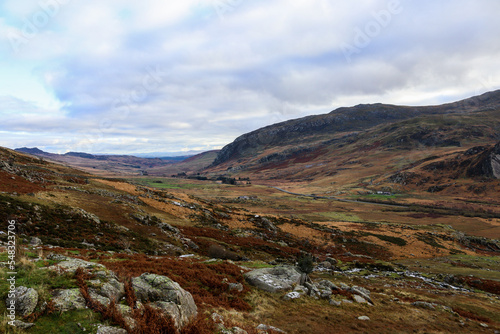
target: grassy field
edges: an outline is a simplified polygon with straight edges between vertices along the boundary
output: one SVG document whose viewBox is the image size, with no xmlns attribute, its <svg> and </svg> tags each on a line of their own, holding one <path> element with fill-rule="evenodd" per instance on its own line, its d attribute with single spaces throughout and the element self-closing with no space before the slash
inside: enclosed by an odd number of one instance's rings
<svg viewBox="0 0 500 334">
<path fill-rule="evenodd" d="M 201 188 L 210 187 L 209 180 L 203 183 L 199 182 L 201 183 L 190 182 L 191 180 L 178 179 L 172 178 L 138 178 L 131 180 L 134 182 L 139 184 L 156 188 L 161 189 L 197 189 Z"/>
</svg>

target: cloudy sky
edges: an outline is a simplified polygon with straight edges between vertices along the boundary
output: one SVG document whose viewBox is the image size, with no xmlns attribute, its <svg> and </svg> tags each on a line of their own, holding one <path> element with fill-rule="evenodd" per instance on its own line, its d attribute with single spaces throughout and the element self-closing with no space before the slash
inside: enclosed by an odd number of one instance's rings
<svg viewBox="0 0 500 334">
<path fill-rule="evenodd" d="M 10 147 L 35 146 L 51 152 L 83 151 L 93 153 L 169 152 L 220 148 L 242 134 L 273 123 L 312 114 L 326 113 L 338 107 L 377 102 L 411 105 L 423 105 L 449 102 L 500 88 L 500 0 L 355 0 L 179 0 L 3 0 L 0 4 L 0 146 Z"/>
</svg>

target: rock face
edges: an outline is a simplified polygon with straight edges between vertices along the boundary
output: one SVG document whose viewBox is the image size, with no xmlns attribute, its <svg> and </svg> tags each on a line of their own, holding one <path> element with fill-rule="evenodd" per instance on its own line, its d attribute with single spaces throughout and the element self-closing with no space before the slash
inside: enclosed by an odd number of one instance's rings
<svg viewBox="0 0 500 334">
<path fill-rule="evenodd" d="M 480 176 L 484 177 L 500 179 L 500 141 L 493 148 L 486 150 L 478 156 L 477 162 L 470 167 L 467 171 L 467 176 Z"/>
<path fill-rule="evenodd" d="M 38 295 L 37 291 L 31 288 L 28 288 L 24 286 L 20 286 L 15 289 L 15 297 L 11 299 L 7 298 L 6 303 L 8 305 L 10 305 L 12 300 L 15 304 L 17 315 L 21 316 L 25 316 L 31 314 L 34 310 L 38 302 Z"/>
<path fill-rule="evenodd" d="M 191 294 L 180 287 L 178 283 L 165 276 L 147 273 L 145 273 L 140 276 L 132 279 L 132 286 L 138 299 L 144 303 L 150 302 L 152 306 L 162 310 L 172 316 L 177 327 L 181 328 L 186 325 L 189 321 L 197 316 L 197 308 L 195 303 Z"/>
<path fill-rule="evenodd" d="M 270 292 L 275 292 L 287 290 L 291 290 L 294 284 L 298 284 L 302 273 L 294 266 L 278 266 L 271 268 L 263 268 L 254 270 L 245 274 L 244 277 L 248 283 L 262 290 Z"/>
</svg>

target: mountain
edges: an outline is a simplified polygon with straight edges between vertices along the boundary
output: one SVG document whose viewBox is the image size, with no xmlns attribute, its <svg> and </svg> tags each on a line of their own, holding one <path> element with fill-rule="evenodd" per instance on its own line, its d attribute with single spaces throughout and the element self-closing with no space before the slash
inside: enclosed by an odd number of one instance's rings
<svg viewBox="0 0 500 334">
<path fill-rule="evenodd" d="M 435 106 L 412 107 L 381 104 L 363 104 L 348 108 L 344 107 L 335 110 L 327 114 L 304 117 L 268 126 L 240 136 L 221 150 L 212 166 L 217 166 L 225 163 L 248 159 L 270 148 L 276 149 L 299 145 L 307 145 L 309 151 L 318 146 L 318 141 L 327 145 L 329 140 L 339 142 L 349 142 L 357 138 L 352 135 L 357 135 L 375 128 L 376 126 L 393 124 L 393 128 L 386 128 L 381 130 L 388 132 L 399 130 L 404 125 L 403 121 L 410 120 L 409 125 L 415 121 L 425 123 L 425 117 L 432 121 L 432 117 L 439 117 L 446 123 L 446 118 L 451 116 L 466 117 L 490 113 L 497 116 L 500 109 L 500 90 L 456 102 Z M 441 139 L 428 133 L 438 129 L 441 124 L 431 124 L 437 126 L 429 128 L 427 132 L 413 133 L 414 139 L 427 146 L 455 145 L 460 147 L 460 140 L 448 139 Z M 498 121 L 491 125 L 498 125 Z M 493 132 L 498 133 L 497 128 Z M 294 152 L 290 151 L 286 154 Z"/>
<path fill-rule="evenodd" d="M 494 91 L 464 100 L 441 105 L 416 107 L 381 104 L 365 104 L 347 108 L 339 108 L 327 114 L 305 117 L 268 126 L 240 136 L 221 150 L 211 166 L 203 172 L 210 174 L 228 174 L 234 177 L 246 177 L 268 183 L 285 182 L 299 182 L 317 187 L 318 191 L 345 191 L 349 193 L 388 190 L 395 191 L 404 184 L 425 191 L 429 189 L 446 189 L 457 194 L 474 188 L 472 178 L 478 177 L 495 178 L 497 165 L 496 155 L 491 158 L 493 147 L 500 139 L 500 91 Z M 400 173 L 412 173 L 413 182 L 398 182 Z M 482 145 L 485 151 L 472 154 L 468 150 Z M 495 186 L 485 186 L 486 192 L 494 191 Z M 449 187 L 459 178 L 461 186 Z M 433 171 L 440 170 L 440 177 L 433 177 Z"/>
</svg>

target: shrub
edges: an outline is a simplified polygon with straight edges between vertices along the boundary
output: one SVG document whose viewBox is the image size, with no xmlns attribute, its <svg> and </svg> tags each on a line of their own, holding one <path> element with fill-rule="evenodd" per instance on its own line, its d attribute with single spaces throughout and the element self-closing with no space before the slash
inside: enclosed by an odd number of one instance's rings
<svg viewBox="0 0 500 334">
<path fill-rule="evenodd" d="M 240 257 L 235 253 L 227 250 L 223 247 L 219 245 L 213 244 L 208 248 L 208 253 L 209 257 L 221 259 L 229 259 L 234 261 L 239 260 Z"/>
<path fill-rule="evenodd" d="M 314 265 L 312 256 L 309 254 L 308 254 L 300 257 L 298 261 L 298 266 L 300 270 L 304 273 L 308 274 L 312 272 L 314 268 Z"/>
</svg>

